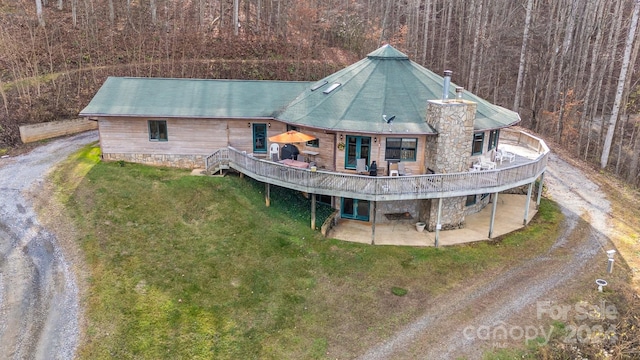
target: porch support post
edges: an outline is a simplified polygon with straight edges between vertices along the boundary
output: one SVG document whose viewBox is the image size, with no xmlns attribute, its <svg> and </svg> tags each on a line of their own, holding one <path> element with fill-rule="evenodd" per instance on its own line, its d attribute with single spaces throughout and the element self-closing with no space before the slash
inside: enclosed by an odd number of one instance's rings
<svg viewBox="0 0 640 360">
<path fill-rule="evenodd" d="M 495 192 L 493 198 L 492 210 L 491 214 L 489 231 L 488 238 L 490 239 L 492 238 L 493 230 L 495 219 L 495 215 L 497 206 L 498 196 L 498 192 Z"/>
<path fill-rule="evenodd" d="M 442 198 L 439 198 L 438 201 L 437 219 L 436 223 L 435 236 L 435 247 L 439 247 L 439 233 L 441 229 L 441 225 L 442 205 Z"/>
<path fill-rule="evenodd" d="M 372 233 L 371 244 L 374 245 L 375 245 L 375 234 L 376 216 L 376 206 L 377 202 L 375 201 L 373 201 L 373 209 L 372 214 L 373 212 L 372 219 Z"/>
<path fill-rule="evenodd" d="M 529 184 L 528 189 L 526 201 L 525 206 L 525 211 L 524 216 L 523 225 L 527 226 L 527 221 L 528 219 L 530 202 L 532 191 L 533 185 L 534 183 L 533 182 Z"/>
<path fill-rule="evenodd" d="M 266 207 L 270 207 L 270 185 L 269 183 L 265 183 L 265 201 Z"/>
<path fill-rule="evenodd" d="M 311 195 L 311 229 L 314 230 L 315 230 L 316 215 L 316 195 L 317 194 L 313 193 Z"/>
<path fill-rule="evenodd" d="M 543 172 L 540 177 L 538 192 L 537 196 L 536 205 L 536 209 L 538 209 L 540 204 L 542 191 L 543 188 L 544 172 Z"/>
</svg>

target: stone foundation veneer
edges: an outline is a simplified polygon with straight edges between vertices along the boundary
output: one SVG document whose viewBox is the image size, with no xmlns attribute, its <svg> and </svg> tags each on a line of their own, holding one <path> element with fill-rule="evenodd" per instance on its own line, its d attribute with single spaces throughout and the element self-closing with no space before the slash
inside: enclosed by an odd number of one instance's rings
<svg viewBox="0 0 640 360">
<path fill-rule="evenodd" d="M 464 228 L 466 195 L 465 197 L 443 198 L 442 202 L 441 225 L 442 225 L 441 230 L 451 230 Z M 435 231 L 437 222 L 438 199 L 432 199 L 430 202 L 430 216 L 426 222 L 428 231 Z"/>
<path fill-rule="evenodd" d="M 205 155 L 183 155 L 151 154 L 109 153 L 108 153 L 102 155 L 103 161 L 123 161 L 148 165 L 169 167 L 190 169 L 203 168 L 205 167 Z"/>
<path fill-rule="evenodd" d="M 425 148 L 425 168 L 430 169 L 437 173 L 455 173 L 468 171 L 471 163 L 472 144 L 474 129 L 474 123 L 477 105 L 475 102 L 460 100 L 430 100 L 427 107 L 426 120 L 437 132 L 437 136 L 428 138 Z M 453 198 L 444 198 L 442 204 L 441 220 L 442 230 L 456 229 L 464 227 L 466 197 L 457 197 Z M 432 199 L 430 204 L 426 204 L 425 219 L 429 231 L 435 231 L 437 222 L 438 204 L 438 199 Z"/>
<path fill-rule="evenodd" d="M 479 212 L 490 203 L 492 196 L 491 194 L 487 195 L 483 200 L 481 194 L 478 194 L 476 198 L 476 203 L 472 205 L 466 206 L 465 204 L 465 215 L 473 214 Z M 465 203 L 466 205 L 466 200 Z"/>
</svg>

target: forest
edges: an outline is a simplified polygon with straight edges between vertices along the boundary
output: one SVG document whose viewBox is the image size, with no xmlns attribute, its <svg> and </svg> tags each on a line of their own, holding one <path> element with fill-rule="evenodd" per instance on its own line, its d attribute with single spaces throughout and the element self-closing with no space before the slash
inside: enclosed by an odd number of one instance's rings
<svg viewBox="0 0 640 360">
<path fill-rule="evenodd" d="M 518 112 L 522 119 L 520 125 L 546 138 L 554 147 L 611 172 L 635 186 L 640 186 L 640 73 L 638 69 L 640 0 L 309 0 L 11 0 L 0 0 L 0 150 L 20 144 L 18 125 L 76 117 L 108 76 L 156 76 L 169 77 L 316 80 L 356 61 L 387 42 L 407 54 L 414 61 L 439 74 L 446 69 L 453 70 L 453 82 L 494 103 Z"/>
</svg>

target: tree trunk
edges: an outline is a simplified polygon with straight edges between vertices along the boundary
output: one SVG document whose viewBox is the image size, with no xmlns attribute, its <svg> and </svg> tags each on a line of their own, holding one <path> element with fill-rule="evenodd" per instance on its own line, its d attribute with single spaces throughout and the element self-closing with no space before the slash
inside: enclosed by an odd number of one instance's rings
<svg viewBox="0 0 640 360">
<path fill-rule="evenodd" d="M 557 55 L 559 51 L 559 43 L 560 35 L 559 31 L 561 23 L 561 20 L 555 17 L 559 15 L 555 12 L 561 12 L 558 8 L 557 2 L 554 2 L 554 7 L 552 11 L 549 26 L 553 26 L 554 30 L 553 31 L 549 30 L 547 33 L 547 48 L 550 49 L 550 67 L 546 72 L 548 77 L 543 95 L 544 95 L 541 108 L 542 111 L 549 111 L 549 103 L 552 92 L 551 88 L 554 81 L 552 81 L 552 77 L 555 72 L 557 59 Z M 550 44 L 553 39 L 553 45 Z"/>
<path fill-rule="evenodd" d="M 525 18 L 525 22 L 523 32 L 523 37 L 520 55 L 518 75 L 515 92 L 514 104 L 512 110 L 519 113 L 520 100 L 524 78 L 525 62 L 527 49 L 527 45 L 529 37 L 529 33 L 531 20 L 531 15 L 533 7 L 533 0 L 528 0 L 527 3 Z"/>
<path fill-rule="evenodd" d="M 599 56 L 602 43 L 602 36 L 604 24 L 603 17 L 601 16 L 597 16 L 595 25 L 596 37 L 592 48 L 590 69 L 589 72 L 589 76 L 586 87 L 586 92 L 584 96 L 582 111 L 580 122 L 579 147 L 582 146 L 583 133 L 587 131 L 587 142 L 590 141 L 591 124 L 591 120 L 594 114 L 590 112 L 590 107 L 593 88 L 596 77 L 596 67 L 599 63 Z M 605 11 L 601 8 L 599 6 L 597 10 L 598 15 L 602 14 Z M 589 124 L 585 125 L 587 117 L 589 120 Z M 601 6 L 605 2 L 600 2 Z"/>
<path fill-rule="evenodd" d="M 238 20 L 239 12 L 239 0 L 234 0 L 233 5 L 233 25 L 234 27 L 233 32 L 234 36 L 238 36 L 239 24 L 239 18 Z"/>
<path fill-rule="evenodd" d="M 425 0 L 424 11 L 423 35 L 422 48 L 422 52 L 421 63 L 424 64 L 426 63 L 427 48 L 429 40 L 429 24 L 431 13 L 430 15 L 431 5 L 431 0 Z"/>
<path fill-rule="evenodd" d="M 562 144 L 562 134 L 563 130 L 565 109 L 566 103 L 567 94 L 566 92 L 562 94 L 562 96 L 561 101 L 558 118 L 556 130 L 556 142 L 560 144 L 561 142 Z M 560 84 L 563 81 L 559 81 Z"/>
<path fill-rule="evenodd" d="M 43 13 L 43 9 L 42 0 L 35 0 L 37 18 L 39 26 L 44 27 L 45 25 L 44 17 Z"/>
<path fill-rule="evenodd" d="M 616 94 L 607 132 L 600 161 L 601 168 L 606 168 L 609 158 L 613 138 L 623 95 L 625 83 L 631 55 L 632 48 L 640 12 L 640 0 L 635 0 L 633 13 L 626 42 L 618 83 Z"/>
<path fill-rule="evenodd" d="M 608 40 L 609 48 L 607 55 L 609 62 L 607 65 L 607 70 L 603 80 L 606 79 L 604 90 L 604 94 L 602 97 L 602 107 L 601 114 L 607 114 L 607 107 L 609 103 L 609 95 L 611 87 L 611 82 L 613 78 L 613 73 L 615 61 L 617 57 L 618 46 L 618 41 L 622 28 L 624 11 L 624 0 L 618 0 L 615 5 L 615 21 L 611 27 L 610 35 Z M 598 136 L 597 143 L 598 150 L 600 150 L 605 133 L 606 123 L 603 118 Z"/>
<path fill-rule="evenodd" d="M 156 25 L 155 24 L 157 23 L 157 9 L 156 0 L 150 0 L 150 7 L 152 24 Z"/>
<path fill-rule="evenodd" d="M 72 23 L 74 28 L 77 28 L 77 10 L 78 0 L 71 0 L 72 16 Z"/>
<path fill-rule="evenodd" d="M 629 166 L 629 171 L 627 177 L 627 181 L 633 185 L 638 185 L 639 176 L 638 175 L 640 160 L 640 133 L 639 135 L 640 129 L 640 122 L 636 121 L 634 126 L 635 140 L 632 153 L 632 157 Z"/>
<path fill-rule="evenodd" d="M 616 162 L 615 171 L 616 175 L 620 175 L 620 171 L 621 171 L 620 167 L 623 149 L 624 147 L 624 140 L 625 136 L 626 124 L 628 119 L 628 115 L 624 114 L 621 116 L 623 120 L 621 125 L 619 126 L 618 147 L 617 158 Z"/>
<path fill-rule="evenodd" d="M 110 24 L 112 25 L 114 24 L 115 16 L 115 12 L 114 7 L 113 0 L 108 0 L 109 18 Z"/>
</svg>

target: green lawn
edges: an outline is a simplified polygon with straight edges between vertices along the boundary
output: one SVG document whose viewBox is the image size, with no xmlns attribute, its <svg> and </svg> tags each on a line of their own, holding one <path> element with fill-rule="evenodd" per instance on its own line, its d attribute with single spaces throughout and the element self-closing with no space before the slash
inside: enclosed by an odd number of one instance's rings
<svg viewBox="0 0 640 360">
<path fill-rule="evenodd" d="M 247 178 L 190 176 L 188 171 L 129 164 L 99 162 L 96 147 L 87 147 L 59 168 L 54 177 L 62 200 L 78 227 L 78 243 L 84 253 L 90 272 L 87 295 L 84 300 L 89 326 L 78 356 L 85 359 L 117 358 L 166 359 L 306 359 L 355 356 L 421 313 L 420 304 L 471 277 L 494 268 L 508 266 L 547 249 L 559 227 L 561 216 L 554 204 L 544 201 L 536 218 L 526 230 L 497 242 L 442 248 L 382 247 L 328 240 L 309 228 L 309 200 L 294 192 L 283 189 L 272 190 L 272 207 L 265 208 L 264 186 Z M 331 210 L 323 207 L 319 216 L 325 218 Z"/>
</svg>

